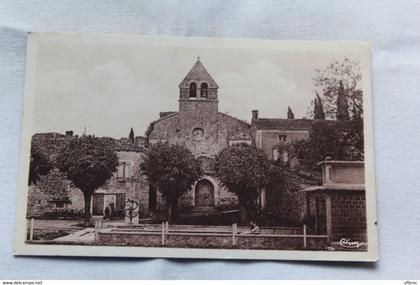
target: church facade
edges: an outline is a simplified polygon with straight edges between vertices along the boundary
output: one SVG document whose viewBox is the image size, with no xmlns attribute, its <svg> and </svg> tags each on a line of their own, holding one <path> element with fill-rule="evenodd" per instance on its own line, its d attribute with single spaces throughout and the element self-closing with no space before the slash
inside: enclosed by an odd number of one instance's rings
<svg viewBox="0 0 420 285">
<path fill-rule="evenodd" d="M 237 205 L 237 198 L 225 188 L 220 186 L 220 182 L 214 175 L 214 166 L 215 156 L 223 149 L 235 143 L 252 143 L 251 127 L 248 123 L 218 111 L 218 85 L 208 72 L 199 59 L 198 60 L 179 85 L 179 110 L 175 112 L 168 112 L 160 113 L 160 118 L 150 124 L 148 135 L 148 141 L 150 145 L 160 142 L 185 146 L 200 162 L 204 175 L 184 196 L 181 203 L 190 205 L 195 210 L 230 207 Z"/>
<path fill-rule="evenodd" d="M 185 205 L 190 206 L 193 210 L 233 208 L 238 206 L 237 197 L 226 189 L 214 175 L 214 166 L 215 156 L 226 147 L 236 143 L 245 143 L 254 145 L 264 151 L 270 160 L 279 161 L 293 168 L 299 164 L 289 148 L 290 142 L 309 138 L 309 133 L 313 120 L 303 119 L 259 118 L 257 109 L 252 111 L 251 123 L 233 117 L 218 111 L 218 86 L 216 82 L 198 58 L 196 62 L 179 85 L 179 93 L 178 97 L 179 107 L 177 112 L 161 112 L 159 119 L 151 123 L 147 135 L 149 144 L 164 142 L 185 146 L 200 161 L 202 169 L 205 175 L 186 193 L 180 202 Z M 262 191 L 259 201 L 260 205 L 264 207 L 266 203 L 265 191 Z M 155 192 L 152 188 L 149 201 L 157 200 Z"/>
</svg>

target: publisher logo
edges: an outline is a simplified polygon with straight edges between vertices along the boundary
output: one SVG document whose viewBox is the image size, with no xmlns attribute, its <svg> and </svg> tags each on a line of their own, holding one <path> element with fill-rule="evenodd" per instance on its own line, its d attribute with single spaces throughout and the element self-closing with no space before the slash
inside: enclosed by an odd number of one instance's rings
<svg viewBox="0 0 420 285">
<path fill-rule="evenodd" d="M 355 241 L 346 238 L 342 238 L 339 243 L 342 247 L 350 249 L 355 249 L 360 247 L 363 243 L 364 242 Z"/>
</svg>

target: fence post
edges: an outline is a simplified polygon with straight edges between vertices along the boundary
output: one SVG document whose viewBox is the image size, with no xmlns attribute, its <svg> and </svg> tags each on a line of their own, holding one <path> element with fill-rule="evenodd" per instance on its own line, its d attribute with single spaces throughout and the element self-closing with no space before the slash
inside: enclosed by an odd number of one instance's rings
<svg viewBox="0 0 420 285">
<path fill-rule="evenodd" d="M 162 230 L 161 228 L 162 235 L 161 240 L 162 245 L 165 245 L 165 224 L 163 221 L 161 226 Z"/>
<path fill-rule="evenodd" d="M 95 220 L 94 227 L 94 235 L 95 243 L 98 239 L 99 223 L 99 221 L 97 220 Z"/>
<path fill-rule="evenodd" d="M 235 243 L 235 224 L 232 224 L 232 244 L 234 247 Z"/>
<path fill-rule="evenodd" d="M 34 228 L 34 218 L 31 218 L 30 223 L 30 231 L 29 240 L 31 241 L 33 240 Z"/>
<path fill-rule="evenodd" d="M 169 234 L 169 225 L 168 221 L 165 222 L 166 230 L 166 234 Z"/>
<path fill-rule="evenodd" d="M 303 239 L 304 247 L 306 250 L 307 246 L 307 237 L 306 228 L 306 224 L 304 224 L 303 227 Z"/>
</svg>

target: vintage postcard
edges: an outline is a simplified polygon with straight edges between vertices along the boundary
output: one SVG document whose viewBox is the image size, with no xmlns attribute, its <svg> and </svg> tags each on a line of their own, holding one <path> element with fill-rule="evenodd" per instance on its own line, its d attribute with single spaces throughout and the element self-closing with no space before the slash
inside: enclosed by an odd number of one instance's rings
<svg viewBox="0 0 420 285">
<path fill-rule="evenodd" d="M 185 38 L 68 34 L 32 34 L 28 35 L 26 74 L 20 154 L 20 165 L 14 253 L 18 255 L 48 255 L 260 259 L 373 261 L 378 260 L 373 145 L 370 47 L 364 43 L 346 42 L 279 41 L 211 38 Z"/>
</svg>

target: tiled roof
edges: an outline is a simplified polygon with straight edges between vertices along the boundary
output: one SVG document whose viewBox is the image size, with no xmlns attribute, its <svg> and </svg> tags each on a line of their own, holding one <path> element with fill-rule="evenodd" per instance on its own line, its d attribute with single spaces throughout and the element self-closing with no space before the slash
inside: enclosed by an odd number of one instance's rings
<svg viewBox="0 0 420 285">
<path fill-rule="evenodd" d="M 182 87 L 188 87 L 189 82 L 193 80 L 194 81 L 204 81 L 208 83 L 209 84 L 209 88 L 218 88 L 217 84 L 212 77 L 208 72 L 201 62 L 198 58 L 196 62 L 194 65 L 186 76 L 180 84 L 179 86 Z"/>
<path fill-rule="evenodd" d="M 365 191 L 365 184 L 354 184 L 346 183 L 340 184 L 337 183 L 333 184 L 326 184 L 319 186 L 309 187 L 301 191 L 306 192 L 325 191 L 346 191 L 344 190 L 351 191 Z"/>
<path fill-rule="evenodd" d="M 110 146 L 110 147 L 116 151 L 130 151 L 137 152 L 144 151 L 144 149 L 140 146 L 138 146 L 133 143 L 127 138 L 122 138 L 118 140 L 113 138 L 107 137 L 105 137 L 100 138 L 100 139 Z"/>
<path fill-rule="evenodd" d="M 66 135 L 55 132 L 51 132 L 47 133 L 38 133 L 34 134 L 32 138 L 35 139 L 49 139 L 62 138 L 66 138 Z"/>
<path fill-rule="evenodd" d="M 253 123 L 256 127 L 257 129 L 262 130 L 274 129 L 277 130 L 309 130 L 313 124 L 314 120 L 308 119 L 280 119 L 264 118 L 260 118 L 256 120 L 253 120 L 252 124 Z"/>
<path fill-rule="evenodd" d="M 38 133 L 33 135 L 32 139 L 32 143 L 43 149 L 48 156 L 55 155 L 59 152 L 61 148 L 71 141 L 75 137 L 71 137 L 67 136 L 57 133 Z M 100 140 L 104 142 L 116 151 L 130 151 L 139 152 L 144 151 L 144 148 L 140 146 L 133 143 L 127 138 L 116 139 L 108 137 L 101 137 Z"/>
<path fill-rule="evenodd" d="M 170 115 L 177 113 L 178 112 L 172 111 L 167 111 L 165 112 L 160 112 L 159 115 L 160 118 L 163 118 Z"/>
<path fill-rule="evenodd" d="M 250 127 L 250 124 L 246 121 L 233 116 L 225 113 L 219 112 L 218 111 L 219 116 L 225 116 L 240 122 L 245 125 L 249 127 Z"/>
</svg>

